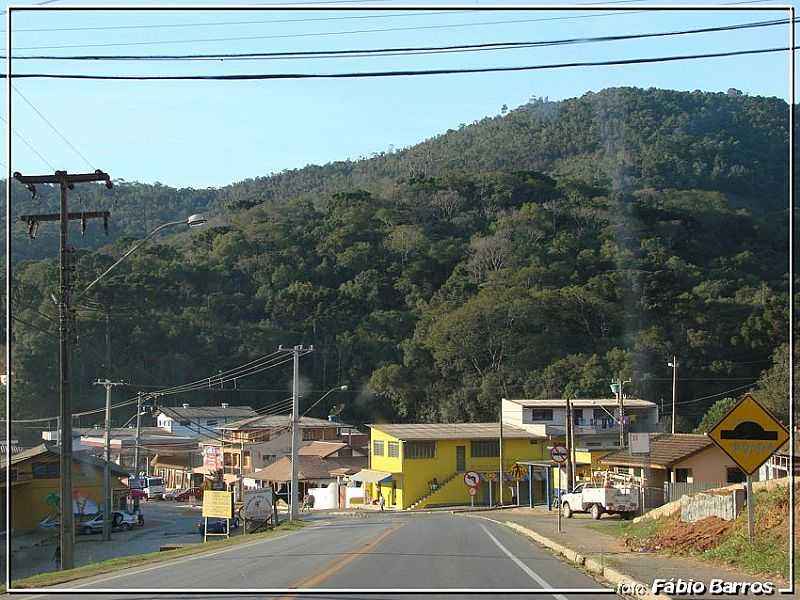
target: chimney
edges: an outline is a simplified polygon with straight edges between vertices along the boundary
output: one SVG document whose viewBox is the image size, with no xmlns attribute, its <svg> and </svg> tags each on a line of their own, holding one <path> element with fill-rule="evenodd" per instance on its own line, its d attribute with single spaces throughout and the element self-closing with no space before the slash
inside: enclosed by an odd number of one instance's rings
<svg viewBox="0 0 800 600">
<path fill-rule="evenodd" d="M 221 403 L 221 408 L 226 409 L 230 406 L 229 405 L 228 403 Z"/>
<path fill-rule="evenodd" d="M 184 409 L 189 408 L 189 403 L 183 403 L 182 406 Z"/>
</svg>

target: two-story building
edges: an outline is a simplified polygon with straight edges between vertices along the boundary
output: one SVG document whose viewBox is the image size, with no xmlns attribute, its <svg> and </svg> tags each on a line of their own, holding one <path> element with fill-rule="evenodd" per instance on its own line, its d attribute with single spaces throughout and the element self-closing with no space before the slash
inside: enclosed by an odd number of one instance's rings
<svg viewBox="0 0 800 600">
<path fill-rule="evenodd" d="M 249 406 L 231 406 L 226 403 L 216 406 L 192 406 L 185 402 L 181 407 L 162 407 L 156 416 L 157 426 L 177 436 L 204 439 L 214 434 L 209 431 L 239 420 L 257 415 L 255 411 Z"/>
<path fill-rule="evenodd" d="M 284 415 L 259 415 L 237 420 L 218 427 L 220 434 L 216 439 L 206 439 L 201 441 L 201 451 L 203 458 L 203 468 L 208 472 L 219 469 L 229 475 L 249 474 L 267 466 L 291 453 L 291 416 Z M 301 433 L 301 444 L 306 445 L 315 441 L 347 441 L 349 430 L 357 431 L 353 426 L 342 423 L 310 417 L 300 417 L 299 422 Z"/>
<path fill-rule="evenodd" d="M 404 509 L 411 508 L 415 509 L 439 505 L 470 504 L 471 496 L 463 478 L 465 471 L 475 471 L 480 475 L 481 481 L 473 501 L 477 504 L 494 503 L 499 498 L 500 448 L 500 423 L 455 423 L 449 424 L 371 424 L 370 467 L 353 476 L 351 480 L 364 482 L 372 500 L 382 495 L 388 506 Z M 503 425 L 503 444 L 504 502 L 528 504 L 530 496 L 543 500 L 546 495 L 544 480 L 526 481 L 520 488 L 520 496 L 515 498 L 517 486 L 510 476 L 512 466 L 521 461 L 549 460 L 548 442 L 545 437 L 515 426 Z"/>
<path fill-rule="evenodd" d="M 581 399 L 571 399 L 571 405 L 575 447 L 590 450 L 614 449 L 620 446 L 619 404 L 616 399 Z M 566 399 L 502 399 L 502 414 L 503 422 L 539 435 L 564 438 L 566 431 Z M 659 431 L 659 418 L 657 405 L 652 402 L 635 398 L 623 398 L 623 408 L 625 432 L 647 433 Z"/>
</svg>

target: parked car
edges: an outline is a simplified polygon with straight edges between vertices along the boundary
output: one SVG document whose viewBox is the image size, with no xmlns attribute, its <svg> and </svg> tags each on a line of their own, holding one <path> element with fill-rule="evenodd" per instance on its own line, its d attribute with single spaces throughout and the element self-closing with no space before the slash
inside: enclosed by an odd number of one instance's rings
<svg viewBox="0 0 800 600">
<path fill-rule="evenodd" d="M 135 514 L 122 511 L 114 511 L 112 514 L 112 528 L 119 528 L 123 530 L 129 530 L 136 525 L 143 525 L 143 516 L 140 521 L 141 513 Z M 104 518 L 103 513 L 98 513 L 87 520 L 76 522 L 76 530 L 83 534 L 87 535 L 97 532 L 102 532 Z"/>
<path fill-rule="evenodd" d="M 220 518 L 210 518 L 208 520 L 208 533 L 226 533 L 226 519 Z M 233 530 L 238 528 L 240 524 L 238 516 L 236 516 L 230 520 L 230 529 Z M 198 531 L 201 535 L 205 535 L 204 527 L 205 523 L 205 519 L 201 519 L 197 525 Z"/>
<path fill-rule="evenodd" d="M 195 487 L 187 489 L 181 491 L 173 497 L 173 500 L 183 502 L 188 501 L 192 497 L 198 499 L 202 499 L 203 495 L 203 488 L 199 487 Z"/>
<path fill-rule="evenodd" d="M 599 486 L 588 484 L 578 484 L 571 493 L 561 494 L 561 509 L 563 517 L 570 518 L 574 512 L 590 512 L 593 519 L 600 519 L 604 512 L 611 514 L 618 513 L 625 518 L 633 518 L 639 507 L 639 488 L 629 486 L 623 487 Z"/>
<path fill-rule="evenodd" d="M 182 488 L 175 488 L 177 489 L 168 490 L 164 492 L 163 499 L 166 500 L 175 500 L 175 496 L 179 494 L 185 490 Z"/>
</svg>

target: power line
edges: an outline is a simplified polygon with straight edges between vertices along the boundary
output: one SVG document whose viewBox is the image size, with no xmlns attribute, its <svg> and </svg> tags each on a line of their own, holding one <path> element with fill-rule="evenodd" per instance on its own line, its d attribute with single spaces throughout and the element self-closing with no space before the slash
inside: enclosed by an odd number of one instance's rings
<svg viewBox="0 0 800 600">
<path fill-rule="evenodd" d="M 12 34 L 39 32 L 93 31 L 114 30 L 171 29 L 180 28 L 249 25 L 280 24 L 303 22 L 310 22 L 388 18 L 420 16 L 430 16 L 470 12 L 477 12 L 468 10 L 451 10 L 447 11 L 411 12 L 392 14 L 353 15 L 333 17 L 317 17 L 290 19 L 257 20 L 249 21 L 230 21 L 160 24 L 130 25 L 81 27 L 37 28 L 16 28 L 12 30 Z M 0 31 L 6 31 L 2 27 Z"/>
<path fill-rule="evenodd" d="M 328 73 L 278 73 L 256 74 L 206 75 L 100 75 L 45 73 L 26 73 L 14 74 L 11 78 L 35 78 L 93 80 L 124 80 L 135 81 L 158 80 L 169 81 L 244 81 L 253 80 L 370 78 L 488 73 L 495 72 L 516 72 L 583 67 L 662 63 L 678 61 L 751 55 L 797 50 L 800 46 L 742 50 L 724 52 L 614 60 L 560 63 L 526 66 L 492 67 L 457 69 L 442 69 Z M 7 78 L 4 73 L 0 78 Z"/>
<path fill-rule="evenodd" d="M 385 56 L 502 50 L 618 41 L 733 31 L 782 25 L 800 21 L 797 17 L 793 20 L 787 19 L 777 19 L 694 29 L 619 35 L 532 41 L 514 41 L 436 46 L 393 47 L 364 49 L 272 52 L 184 54 L 150 55 L 36 55 L 13 56 L 17 60 L 132 61 L 151 60 L 156 61 L 179 60 L 215 60 L 266 59 L 329 58 L 333 57 L 358 58 L 374 55 Z"/>
<path fill-rule="evenodd" d="M 369 29 L 355 30 L 280 34 L 253 36 L 243 36 L 219 38 L 209 38 L 155 41 L 120 42 L 88 44 L 78 44 L 18 47 L 17 50 L 64 49 L 73 48 L 135 46 L 162 45 L 166 44 L 209 43 L 221 42 L 314 37 L 320 37 L 404 31 L 432 30 L 507 24 L 515 24 L 570 19 L 589 18 L 611 16 L 620 16 L 617 12 L 596 14 L 559 17 L 489 21 L 470 23 Z"/>
<path fill-rule="evenodd" d="M 88 165 L 90 169 L 95 170 L 95 168 L 81 152 L 44 116 L 41 112 L 17 87 L 12 85 L 14 90 L 36 113 L 49 127 L 56 135 L 60 138 Z M 55 171 L 55 167 L 50 167 Z"/>
<path fill-rule="evenodd" d="M 12 132 L 37 156 L 51 169 L 55 171 L 56 169 L 44 156 L 33 147 L 34 146 L 14 128 L 12 128 Z M 0 120 L 7 124 L 9 124 L 4 117 L 0 116 Z"/>
</svg>

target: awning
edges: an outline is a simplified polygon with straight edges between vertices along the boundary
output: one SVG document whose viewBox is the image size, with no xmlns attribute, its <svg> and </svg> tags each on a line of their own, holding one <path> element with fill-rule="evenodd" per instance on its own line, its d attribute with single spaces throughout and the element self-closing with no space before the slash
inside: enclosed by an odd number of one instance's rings
<svg viewBox="0 0 800 600">
<path fill-rule="evenodd" d="M 368 483 L 379 483 L 391 479 L 392 477 L 391 473 L 382 472 L 368 469 L 363 469 L 350 477 L 351 481 L 360 481 Z"/>
</svg>

